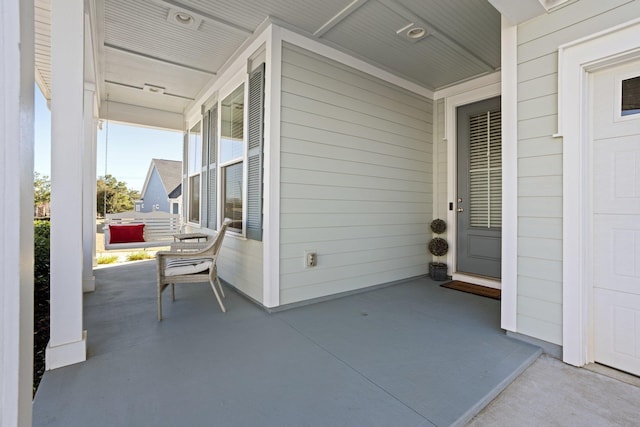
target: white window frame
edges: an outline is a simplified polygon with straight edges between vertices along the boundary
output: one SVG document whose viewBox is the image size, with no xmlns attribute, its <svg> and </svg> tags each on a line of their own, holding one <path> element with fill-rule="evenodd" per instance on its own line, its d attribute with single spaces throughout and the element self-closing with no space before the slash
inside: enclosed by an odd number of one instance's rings
<svg viewBox="0 0 640 427">
<path fill-rule="evenodd" d="M 640 77 L 640 73 L 636 71 L 623 74 L 616 76 L 615 81 L 615 104 L 617 108 L 614 112 L 614 122 L 620 122 L 640 119 L 640 113 L 636 113 L 625 115 L 622 114 L 622 85 L 623 81 L 628 79 Z"/>
<path fill-rule="evenodd" d="M 196 165 L 196 172 L 190 172 L 192 164 L 190 164 L 191 160 L 191 129 L 199 123 L 200 125 L 200 144 L 203 144 L 203 124 L 202 115 L 188 128 L 186 168 L 187 175 L 186 186 L 187 188 L 185 192 L 187 196 L 186 215 L 186 222 L 191 226 L 197 227 L 199 228 L 201 224 L 201 206 L 202 202 L 201 198 L 202 182 L 202 165 Z M 191 187 L 191 180 L 195 175 L 199 175 L 199 183 L 197 192 L 200 197 L 198 207 L 198 222 L 191 221 L 191 197 L 194 190 Z M 199 152 L 203 152 L 201 146 Z M 198 152 L 197 147 L 196 148 L 196 152 Z"/>
<path fill-rule="evenodd" d="M 242 182 L 242 200 L 243 204 L 242 217 L 242 232 L 229 228 L 227 233 L 234 236 L 246 238 L 246 219 L 247 211 L 246 207 L 247 193 L 247 166 L 248 162 L 247 155 L 248 109 L 248 75 L 244 69 L 235 75 L 219 92 L 218 100 L 217 135 L 218 140 L 217 149 L 217 161 L 215 173 L 217 173 L 217 196 L 218 228 L 224 219 L 224 195 L 222 170 L 226 167 L 239 163 L 243 163 Z M 234 91 L 241 85 L 244 85 L 243 96 L 244 101 L 243 116 L 243 151 L 241 156 L 225 162 L 221 162 L 222 132 L 222 102 Z"/>
</svg>

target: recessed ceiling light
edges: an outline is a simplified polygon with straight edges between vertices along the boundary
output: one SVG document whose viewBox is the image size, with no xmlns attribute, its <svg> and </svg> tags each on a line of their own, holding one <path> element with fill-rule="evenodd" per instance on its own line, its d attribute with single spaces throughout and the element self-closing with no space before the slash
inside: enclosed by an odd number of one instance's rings
<svg viewBox="0 0 640 427">
<path fill-rule="evenodd" d="M 423 37 L 426 35 L 426 31 L 424 28 L 420 27 L 414 27 L 407 31 L 407 36 L 412 39 L 418 39 Z"/>
<path fill-rule="evenodd" d="M 428 32 L 425 26 L 422 26 L 415 23 L 411 22 L 396 31 L 396 34 L 407 41 L 415 43 L 421 40 L 427 36 Z"/>
<path fill-rule="evenodd" d="M 196 14 L 189 11 L 183 10 L 185 9 L 170 8 L 167 17 L 167 21 L 173 24 L 179 25 L 184 28 L 189 28 L 194 30 L 198 30 L 202 21 L 202 17 Z"/>
<path fill-rule="evenodd" d="M 193 16 L 183 12 L 179 12 L 174 15 L 174 20 L 180 24 L 187 25 L 191 24 L 194 20 Z"/>
<path fill-rule="evenodd" d="M 164 94 L 166 88 L 158 86 L 145 83 L 143 86 L 143 91 L 155 94 Z"/>
</svg>

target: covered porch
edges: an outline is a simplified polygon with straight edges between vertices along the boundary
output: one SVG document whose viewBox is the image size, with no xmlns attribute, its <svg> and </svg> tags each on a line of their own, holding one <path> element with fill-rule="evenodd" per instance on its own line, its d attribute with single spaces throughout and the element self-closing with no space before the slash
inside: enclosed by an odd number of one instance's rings
<svg viewBox="0 0 640 427">
<path fill-rule="evenodd" d="M 46 372 L 34 401 L 34 425 L 64 426 L 77 425 L 109 426 L 116 425 L 262 425 L 266 426 L 339 425 L 395 426 L 460 425 L 468 421 L 538 357 L 541 349 L 506 336 L 500 328 L 500 302 L 440 287 L 438 282 L 421 278 L 271 314 L 227 287 L 226 314 L 221 313 L 207 284 L 177 286 L 175 303 L 165 300 L 163 322 L 156 320 L 155 261 L 96 269 L 96 292 L 84 296 L 84 325 L 93 332 L 88 337 L 88 357 L 86 362 Z"/>
</svg>

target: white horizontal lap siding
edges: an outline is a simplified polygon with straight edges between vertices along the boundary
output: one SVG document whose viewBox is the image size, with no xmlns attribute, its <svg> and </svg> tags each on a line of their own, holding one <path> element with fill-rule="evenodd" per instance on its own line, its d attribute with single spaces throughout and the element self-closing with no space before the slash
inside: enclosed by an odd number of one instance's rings
<svg viewBox="0 0 640 427">
<path fill-rule="evenodd" d="M 281 305 L 357 289 L 425 274 L 428 270 L 427 243 L 430 236 L 428 225 L 432 217 L 433 169 L 432 133 L 433 123 L 432 101 L 323 57 L 285 44 L 282 67 L 281 157 L 281 236 L 280 270 Z M 309 250 L 317 251 L 318 267 L 304 268 L 304 253 Z"/>
<path fill-rule="evenodd" d="M 562 345 L 562 139 L 552 137 L 557 131 L 558 56 L 557 51 L 559 46 L 624 22 L 640 15 L 640 2 L 627 0 L 580 0 L 552 12 L 520 25 L 518 29 L 518 296 L 517 332 Z"/>
<path fill-rule="evenodd" d="M 227 231 L 217 264 L 219 276 L 239 290 L 253 299 L 260 302 L 263 300 L 262 278 L 263 253 L 262 246 L 262 242 L 248 239 L 236 238 L 232 236 Z"/>
</svg>

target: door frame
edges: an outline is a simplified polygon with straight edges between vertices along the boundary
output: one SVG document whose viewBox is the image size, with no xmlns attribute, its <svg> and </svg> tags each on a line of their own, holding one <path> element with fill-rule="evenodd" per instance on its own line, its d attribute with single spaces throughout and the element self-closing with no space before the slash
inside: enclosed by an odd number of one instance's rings
<svg viewBox="0 0 640 427">
<path fill-rule="evenodd" d="M 448 204 L 453 203 L 453 209 L 447 209 L 447 237 L 450 247 L 446 257 L 447 264 L 450 268 L 452 279 L 500 289 L 501 281 L 456 272 L 457 258 L 456 252 L 457 232 L 457 213 L 455 209 L 457 197 L 457 127 L 457 107 L 492 98 L 501 95 L 501 83 L 498 81 L 457 94 L 445 97 L 445 138 L 447 142 L 447 163 L 448 167 L 447 180 L 447 192 Z"/>
<path fill-rule="evenodd" d="M 590 180 L 593 172 L 590 154 L 590 134 L 589 77 L 591 72 L 634 59 L 640 59 L 640 43 L 637 36 L 640 32 L 640 19 L 635 19 L 626 23 L 572 42 L 559 47 L 558 98 L 558 133 L 553 136 L 563 138 L 563 344 L 563 361 L 576 366 L 582 366 L 593 361 L 593 299 L 592 295 L 593 281 L 591 265 L 593 234 L 591 230 L 592 204 L 592 186 Z"/>
</svg>

